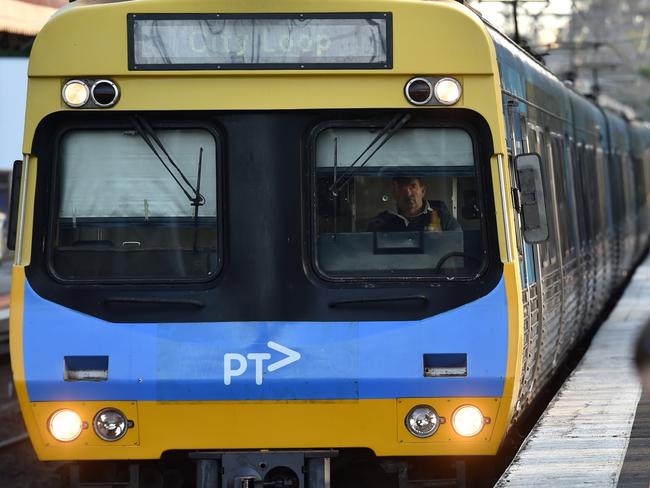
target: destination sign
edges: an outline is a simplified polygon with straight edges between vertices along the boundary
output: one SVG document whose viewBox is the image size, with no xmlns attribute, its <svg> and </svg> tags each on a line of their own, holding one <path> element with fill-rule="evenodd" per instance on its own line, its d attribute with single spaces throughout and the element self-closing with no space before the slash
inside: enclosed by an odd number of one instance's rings
<svg viewBox="0 0 650 488">
<path fill-rule="evenodd" d="M 267 14 L 259 15 L 205 14 L 128 14 L 129 42 L 129 70 L 217 69 L 386 69 L 392 67 L 392 26 L 390 13 L 352 13 L 348 14 Z"/>
</svg>

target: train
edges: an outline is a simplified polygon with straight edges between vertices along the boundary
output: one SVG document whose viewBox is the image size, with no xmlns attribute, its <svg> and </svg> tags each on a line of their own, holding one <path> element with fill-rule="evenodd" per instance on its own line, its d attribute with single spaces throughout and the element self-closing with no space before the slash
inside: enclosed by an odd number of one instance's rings
<svg viewBox="0 0 650 488">
<path fill-rule="evenodd" d="M 15 251 L 11 296 L 10 342 L 13 379 L 26 427 L 39 460 L 70 462 L 70 486 L 192 486 L 210 488 L 379 486 L 384 473 L 400 488 L 439 481 L 441 464 L 451 466 L 451 481 L 462 485 L 464 462 L 496 456 L 514 423 L 522 417 L 646 252 L 649 238 L 650 124 L 577 93 L 462 2 L 447 0 L 236 0 L 78 0 L 59 10 L 39 33 L 31 52 L 22 161 L 15 161 L 8 243 Z"/>
</svg>

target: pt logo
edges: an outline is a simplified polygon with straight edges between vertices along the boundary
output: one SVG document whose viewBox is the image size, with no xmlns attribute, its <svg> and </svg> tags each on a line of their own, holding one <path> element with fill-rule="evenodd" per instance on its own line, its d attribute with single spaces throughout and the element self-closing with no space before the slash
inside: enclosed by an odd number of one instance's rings
<svg viewBox="0 0 650 488">
<path fill-rule="evenodd" d="M 224 384 L 227 386 L 231 384 L 233 378 L 243 375 L 247 371 L 249 360 L 255 363 L 255 382 L 257 386 L 262 385 L 263 379 L 264 362 L 270 360 L 272 354 L 264 352 L 265 353 L 250 353 L 245 356 L 238 353 L 224 353 Z M 267 370 L 269 373 L 284 367 L 301 359 L 300 353 L 273 341 L 268 341 L 267 346 L 271 349 L 285 355 L 286 357 L 267 366 Z"/>
</svg>

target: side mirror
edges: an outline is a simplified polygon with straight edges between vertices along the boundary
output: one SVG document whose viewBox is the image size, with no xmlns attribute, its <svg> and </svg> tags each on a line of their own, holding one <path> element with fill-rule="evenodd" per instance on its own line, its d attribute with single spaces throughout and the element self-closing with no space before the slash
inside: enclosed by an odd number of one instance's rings
<svg viewBox="0 0 650 488">
<path fill-rule="evenodd" d="M 549 236 L 547 217 L 546 212 L 544 190 L 541 167 L 541 158 L 539 154 L 533 153 L 528 154 L 523 154 L 515 156 L 515 165 L 519 186 L 521 201 L 521 213 L 523 220 L 524 230 L 524 239 L 529 243 L 539 243 L 547 240 Z"/>
<path fill-rule="evenodd" d="M 7 241 L 7 248 L 11 250 L 15 250 L 18 219 L 18 213 L 22 172 L 23 160 L 16 160 L 13 166 L 13 170 L 11 178 L 10 203 L 8 228 Z"/>
</svg>

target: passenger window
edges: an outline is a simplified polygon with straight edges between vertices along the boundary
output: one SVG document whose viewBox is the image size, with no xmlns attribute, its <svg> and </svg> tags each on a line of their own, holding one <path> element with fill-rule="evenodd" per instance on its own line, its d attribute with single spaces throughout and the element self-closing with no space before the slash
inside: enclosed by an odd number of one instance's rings
<svg viewBox="0 0 650 488">
<path fill-rule="evenodd" d="M 569 253 L 570 246 L 569 238 L 570 240 L 569 227 L 572 216 L 567 204 L 567 198 L 564 184 L 563 167 L 566 165 L 562 158 L 565 153 L 563 140 L 560 135 L 552 135 L 551 139 L 554 170 L 554 181 L 557 209 L 559 218 L 558 225 L 560 234 L 559 238 L 561 251 L 563 256 Z"/>
<path fill-rule="evenodd" d="M 213 277 L 218 267 L 217 238 L 217 148 L 215 136 L 208 130 L 194 128 L 154 130 L 147 126 L 147 130 L 72 130 L 63 135 L 59 148 L 56 212 L 50 266 L 59 278 L 67 280 L 112 281 L 144 280 L 204 280 Z M 157 149 L 157 156 L 149 143 Z"/>
<path fill-rule="evenodd" d="M 314 250 L 316 267 L 325 277 L 340 278 L 458 277 L 475 277 L 483 267 L 485 245 L 483 241 L 478 178 L 472 139 L 464 129 L 406 127 L 387 137 L 380 128 L 358 127 L 329 127 L 319 132 L 315 139 L 315 196 L 314 217 L 315 233 Z"/>
</svg>

